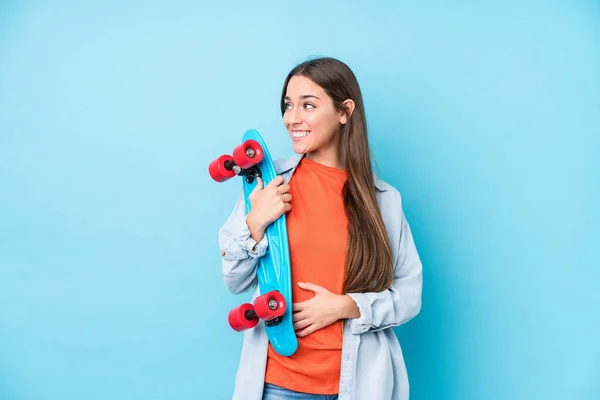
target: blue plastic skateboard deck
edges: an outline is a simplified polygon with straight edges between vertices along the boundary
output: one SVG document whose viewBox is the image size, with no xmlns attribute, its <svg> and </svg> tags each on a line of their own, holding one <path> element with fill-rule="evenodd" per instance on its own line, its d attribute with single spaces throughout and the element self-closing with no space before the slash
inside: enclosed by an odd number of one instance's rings
<svg viewBox="0 0 600 400">
<path fill-rule="evenodd" d="M 292 295 L 290 262 L 286 218 L 285 213 L 266 228 L 265 234 L 268 242 L 267 252 L 259 259 L 256 273 L 260 295 L 277 290 L 284 297 L 286 306 L 285 311 L 280 317 L 265 321 L 265 327 L 268 338 L 275 351 L 284 356 L 290 356 L 297 350 L 298 344 L 292 321 Z M 264 187 L 277 176 L 273 160 L 266 144 L 258 131 L 252 129 L 245 132 L 242 138 L 242 144 L 250 140 L 259 144 L 262 149 L 263 156 L 261 161 L 249 168 L 243 169 L 233 167 L 237 175 L 242 176 L 244 196 L 245 200 L 246 214 L 250 211 L 251 205 L 249 196 L 256 185 L 256 180 L 252 177 L 260 174 Z M 230 162 L 227 168 L 232 168 Z"/>
</svg>

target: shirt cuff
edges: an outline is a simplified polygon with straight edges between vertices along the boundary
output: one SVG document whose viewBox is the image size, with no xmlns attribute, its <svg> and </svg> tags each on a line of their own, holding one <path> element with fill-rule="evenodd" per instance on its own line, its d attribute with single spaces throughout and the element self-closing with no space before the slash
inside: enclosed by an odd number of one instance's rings
<svg viewBox="0 0 600 400">
<path fill-rule="evenodd" d="M 351 332 L 354 334 L 361 334 L 369 330 L 372 323 L 372 314 L 371 305 L 369 300 L 366 294 L 362 293 L 350 293 L 346 295 L 351 297 L 355 302 L 358 308 L 360 313 L 360 318 L 350 319 Z"/>
<path fill-rule="evenodd" d="M 268 245 L 266 234 L 263 237 L 259 243 L 250 237 L 250 232 L 251 231 L 247 230 L 248 239 L 244 242 L 242 246 L 248 253 L 249 257 L 255 258 L 262 257 L 266 252 Z"/>
</svg>

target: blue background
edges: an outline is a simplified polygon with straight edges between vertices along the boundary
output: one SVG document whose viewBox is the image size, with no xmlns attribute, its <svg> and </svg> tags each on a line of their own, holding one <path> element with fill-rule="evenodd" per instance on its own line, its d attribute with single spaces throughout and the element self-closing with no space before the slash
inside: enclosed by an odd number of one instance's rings
<svg viewBox="0 0 600 400">
<path fill-rule="evenodd" d="M 4 400 L 105 399 L 230 399 L 243 336 L 228 328 L 226 313 L 250 295 L 231 296 L 222 283 L 217 231 L 229 213 L 240 190 L 240 182 L 214 183 L 207 174 L 207 165 L 214 157 L 232 150 L 245 130 L 256 127 L 265 137 L 275 158 L 292 154 L 278 109 L 281 86 L 288 70 L 311 55 L 330 55 L 346 61 L 355 71 L 364 92 L 373 148 L 381 177 L 400 190 L 424 265 L 424 293 L 422 314 L 397 331 L 405 353 L 414 399 L 597 399 L 600 395 L 599 229 L 600 177 L 600 5 L 597 1 L 465 2 L 274 2 L 127 2 L 39 4 L 13 1 L 0 2 L 0 398 Z"/>
</svg>

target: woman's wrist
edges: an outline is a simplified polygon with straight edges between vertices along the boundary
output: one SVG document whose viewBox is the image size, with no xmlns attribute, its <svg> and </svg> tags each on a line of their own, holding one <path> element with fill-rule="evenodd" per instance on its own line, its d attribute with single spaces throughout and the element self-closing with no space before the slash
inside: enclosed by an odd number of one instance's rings
<svg viewBox="0 0 600 400">
<path fill-rule="evenodd" d="M 246 222 L 250 231 L 251 237 L 257 243 L 261 241 L 264 235 L 266 228 L 264 225 L 256 221 L 251 211 L 246 218 Z"/>
<path fill-rule="evenodd" d="M 360 317 L 360 311 L 355 301 L 348 295 L 341 295 L 340 319 L 351 319 Z"/>
</svg>

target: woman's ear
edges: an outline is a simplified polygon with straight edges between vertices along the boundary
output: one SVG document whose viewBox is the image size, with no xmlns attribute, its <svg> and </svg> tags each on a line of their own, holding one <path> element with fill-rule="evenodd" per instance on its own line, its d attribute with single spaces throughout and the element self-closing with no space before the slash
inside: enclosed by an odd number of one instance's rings
<svg viewBox="0 0 600 400">
<path fill-rule="evenodd" d="M 355 102 L 350 99 L 346 99 L 342 104 L 346 112 L 342 112 L 340 116 L 340 124 L 345 125 L 352 114 L 355 108 Z"/>
</svg>

